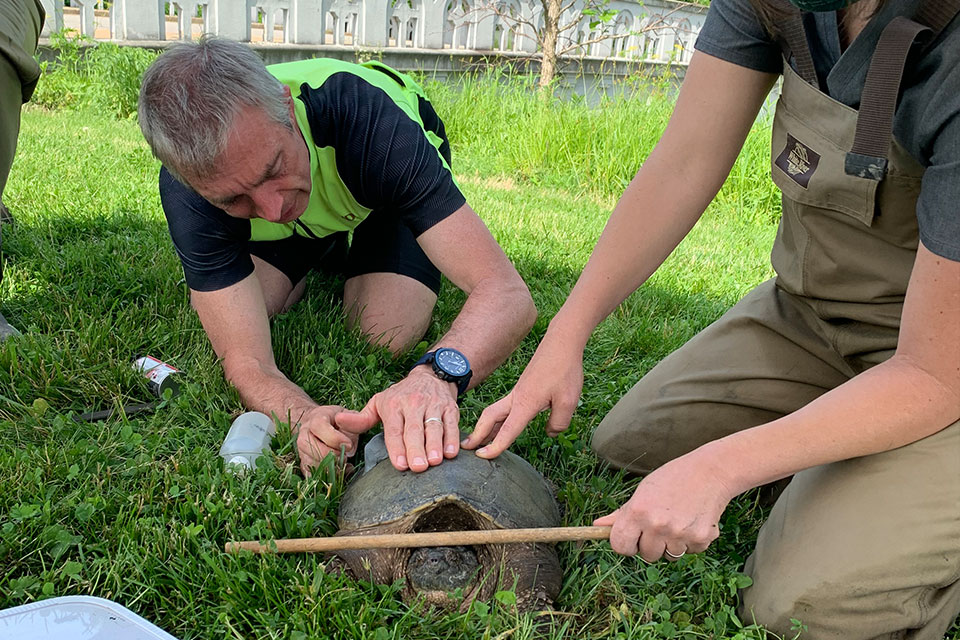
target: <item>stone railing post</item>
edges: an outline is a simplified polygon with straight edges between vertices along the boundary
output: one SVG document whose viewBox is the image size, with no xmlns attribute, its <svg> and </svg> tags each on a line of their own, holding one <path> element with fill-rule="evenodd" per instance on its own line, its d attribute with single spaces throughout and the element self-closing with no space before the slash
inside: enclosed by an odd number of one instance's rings
<svg viewBox="0 0 960 640">
<path fill-rule="evenodd" d="M 180 36 L 180 40 L 193 40 L 192 30 L 193 18 L 196 15 L 198 6 L 207 4 L 206 2 L 194 0 L 172 0 L 171 7 L 175 5 L 179 10 L 178 21 Z"/>
<path fill-rule="evenodd" d="M 388 43 L 388 37 L 389 7 L 391 0 L 363 0 L 361 13 L 359 18 L 362 24 L 360 28 L 361 38 L 359 44 L 369 47 L 380 48 L 386 47 Z"/>
<path fill-rule="evenodd" d="M 290 42 L 291 4 L 291 0 L 255 0 L 253 6 L 260 9 L 263 13 L 264 42 L 270 43 L 274 42 L 275 28 L 275 16 L 277 11 L 282 10 L 284 17 L 283 22 L 284 42 Z"/>
<path fill-rule="evenodd" d="M 447 27 L 446 22 L 446 5 L 451 0 L 423 0 L 423 26 L 422 30 L 423 38 L 422 47 L 428 49 L 443 50 L 444 32 Z"/>
<path fill-rule="evenodd" d="M 60 31 L 64 28 L 63 17 L 63 0 L 40 0 L 46 16 L 41 33 L 41 37 L 48 37 L 53 32 Z"/>
<path fill-rule="evenodd" d="M 536 32 L 530 25 L 539 25 L 542 12 L 543 12 L 542 5 L 538 0 L 521 0 L 520 8 L 522 17 L 528 23 L 520 25 L 520 45 L 519 50 L 530 53 L 536 52 L 538 48 L 538 40 Z"/>
<path fill-rule="evenodd" d="M 93 38 L 95 34 L 95 16 L 94 12 L 96 5 L 96 0 L 74 0 L 75 3 L 79 4 L 80 12 L 80 31 L 81 35 Z"/>
<path fill-rule="evenodd" d="M 164 0 L 116 0 L 113 9 L 113 29 L 114 37 L 123 40 L 145 40 L 156 41 L 165 39 Z"/>
<path fill-rule="evenodd" d="M 292 42 L 299 44 L 324 44 L 325 14 L 323 0 L 293 0 L 293 5 L 291 19 Z"/>
<path fill-rule="evenodd" d="M 491 8 L 480 3 L 475 5 L 473 10 L 470 15 L 470 19 L 475 22 L 475 38 L 474 47 L 479 50 L 491 50 L 494 44 L 495 14 Z"/>
<path fill-rule="evenodd" d="M 244 42 L 250 42 L 250 4 L 248 0 L 209 0 L 208 9 L 210 16 L 208 20 L 208 28 L 218 36 Z"/>
</svg>

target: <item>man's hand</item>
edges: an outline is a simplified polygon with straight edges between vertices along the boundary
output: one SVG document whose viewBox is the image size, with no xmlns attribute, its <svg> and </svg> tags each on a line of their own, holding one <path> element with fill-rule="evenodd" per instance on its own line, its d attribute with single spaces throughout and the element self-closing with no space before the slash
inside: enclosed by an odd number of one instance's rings
<svg viewBox="0 0 960 640">
<path fill-rule="evenodd" d="M 305 477 L 309 477 L 315 467 L 329 454 L 340 455 L 341 447 L 345 447 L 345 452 L 348 457 L 355 453 L 358 438 L 356 433 L 339 430 L 334 417 L 343 410 L 343 406 L 330 406 L 317 406 L 309 410 L 302 415 L 298 424 L 293 426 L 296 439 L 296 448 L 300 458 L 301 468 Z"/>
<path fill-rule="evenodd" d="M 336 425 L 344 431 L 355 435 L 366 431 L 383 422 L 384 440 L 391 461 L 396 469 L 421 472 L 442 462 L 444 458 L 455 458 L 459 450 L 459 409 L 456 402 L 457 388 L 454 383 L 441 381 L 427 365 L 417 367 L 404 379 L 372 397 L 361 412 L 344 410 L 335 416 Z"/>
<path fill-rule="evenodd" d="M 487 445 L 475 452 L 480 458 L 494 458 L 508 448 L 533 418 L 543 410 L 550 409 L 550 416 L 546 426 L 546 434 L 554 438 L 569 426 L 581 392 L 583 383 L 582 351 L 566 347 L 561 340 L 553 341 L 548 335 L 540 345 L 512 391 L 507 395 L 484 410 L 473 432 L 461 443 L 464 448 L 473 449 L 481 445 Z"/>
<path fill-rule="evenodd" d="M 719 519 L 732 496 L 721 474 L 721 467 L 698 450 L 669 462 L 644 478 L 630 499 L 619 509 L 594 521 L 595 526 L 611 526 L 610 543 L 614 551 L 627 556 L 640 555 L 646 562 L 654 562 L 663 557 L 674 560 L 687 553 L 703 552 L 719 534 Z"/>
</svg>

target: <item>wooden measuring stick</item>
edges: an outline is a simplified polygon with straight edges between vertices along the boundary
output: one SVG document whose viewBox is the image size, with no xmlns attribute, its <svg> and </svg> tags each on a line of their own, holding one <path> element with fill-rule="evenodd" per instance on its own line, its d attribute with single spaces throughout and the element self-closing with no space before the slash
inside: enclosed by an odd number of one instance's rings
<svg viewBox="0 0 960 640">
<path fill-rule="evenodd" d="M 353 549 L 397 548 L 517 543 L 549 543 L 565 541 L 600 540 L 609 538 L 610 526 L 568 527 L 478 530 L 344 536 L 276 540 L 272 543 L 262 544 L 256 541 L 227 542 L 225 546 L 225 552 L 236 552 L 246 550 L 256 553 L 320 552 Z"/>
</svg>

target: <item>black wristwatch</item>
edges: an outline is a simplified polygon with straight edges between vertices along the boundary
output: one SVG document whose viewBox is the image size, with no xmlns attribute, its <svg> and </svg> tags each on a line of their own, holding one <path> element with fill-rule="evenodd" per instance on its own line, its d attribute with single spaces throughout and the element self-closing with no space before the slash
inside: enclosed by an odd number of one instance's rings
<svg viewBox="0 0 960 640">
<path fill-rule="evenodd" d="M 456 383 L 459 397 L 466 391 L 472 376 L 472 371 L 468 360 L 461 352 L 452 348 L 440 348 L 433 351 L 427 352 L 414 364 L 412 368 L 425 364 L 431 364 L 434 372 L 441 380 Z"/>
</svg>

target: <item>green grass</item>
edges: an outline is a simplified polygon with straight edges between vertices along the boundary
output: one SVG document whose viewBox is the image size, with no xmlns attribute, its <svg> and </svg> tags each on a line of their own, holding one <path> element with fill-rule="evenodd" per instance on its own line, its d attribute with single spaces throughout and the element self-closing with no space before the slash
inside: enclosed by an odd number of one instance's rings
<svg viewBox="0 0 960 640">
<path fill-rule="evenodd" d="M 743 564 L 764 516 L 752 493 L 735 500 L 722 518 L 720 539 L 705 554 L 653 565 L 615 555 L 605 543 L 560 544 L 565 580 L 555 613 L 520 616 L 504 601 L 474 604 L 468 612 L 444 614 L 401 603 L 397 589 L 326 575 L 320 556 L 230 557 L 221 551 L 228 540 L 333 534 L 342 481 L 329 467 L 305 482 L 297 472 L 288 434 L 281 433 L 255 473 L 238 477 L 224 472 L 217 451 L 232 417 L 243 408 L 225 381 L 193 311 L 163 219 L 156 187 L 158 168 L 133 121 L 85 112 L 25 109 L 19 151 L 4 198 L 18 222 L 4 229 L 5 276 L 0 287 L 0 309 L 27 334 L 0 347 L 0 609 L 63 594 L 97 595 L 122 603 L 180 638 L 719 638 L 758 639 L 773 636 L 734 615 Z M 620 189 L 652 147 L 670 109 L 664 96 L 603 105 L 594 110 L 524 97 L 523 90 L 477 81 L 460 95 L 430 86 L 453 140 L 455 172 L 464 191 L 529 283 L 541 314 L 533 331 L 510 360 L 464 400 L 462 423 L 470 426 L 484 407 L 508 391 L 585 263 Z M 717 317 L 755 284 L 770 276 L 768 254 L 775 228 L 772 186 L 765 182 L 767 129 L 757 129 L 724 192 L 666 265 L 599 328 L 587 348 L 583 402 L 569 431 L 556 440 L 544 438 L 541 416 L 512 447 L 555 482 L 568 525 L 588 524 L 626 499 L 637 482 L 603 467 L 588 449 L 590 432 L 614 402 L 653 365 Z M 403 376 L 410 359 L 392 360 L 343 327 L 337 283 L 312 277 L 305 300 L 272 324 L 279 367 L 318 400 L 359 408 L 369 396 Z M 144 382 L 129 366 L 133 356 L 148 352 L 186 371 L 186 389 L 150 416 L 80 425 L 69 414 L 151 399 Z M 464 296 L 446 283 L 427 340 L 441 335 L 458 311 Z M 534 140 L 553 141 L 547 150 L 530 141 L 519 149 L 511 119 L 521 117 Z"/>
</svg>

